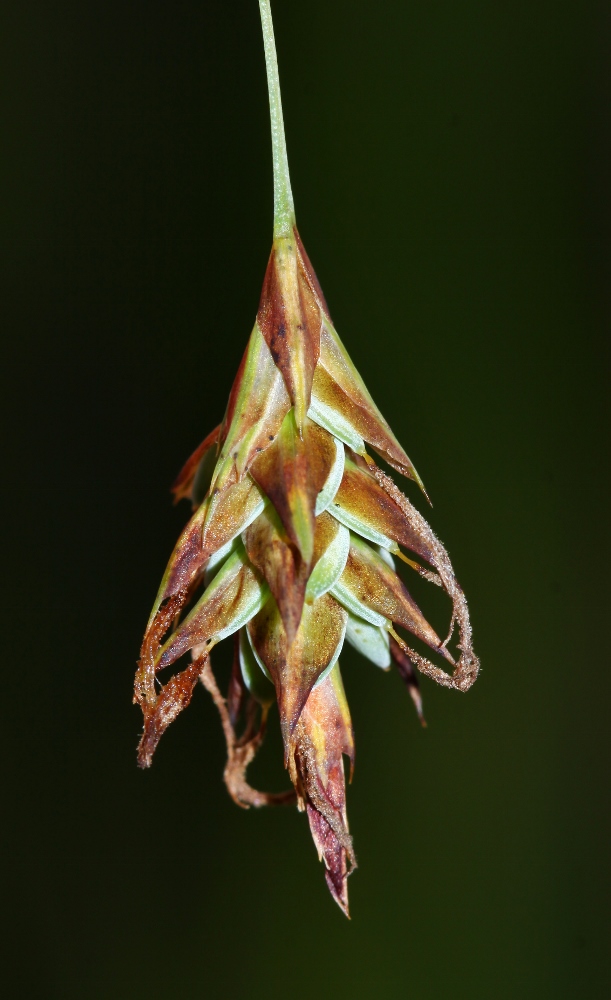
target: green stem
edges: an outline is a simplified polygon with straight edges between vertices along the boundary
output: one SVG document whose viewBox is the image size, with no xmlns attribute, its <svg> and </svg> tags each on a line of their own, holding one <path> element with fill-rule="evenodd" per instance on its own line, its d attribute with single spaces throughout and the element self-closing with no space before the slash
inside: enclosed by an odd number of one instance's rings
<svg viewBox="0 0 611 1000">
<path fill-rule="evenodd" d="M 277 59 L 271 10 L 270 0 L 259 0 L 264 43 L 270 110 L 274 184 L 274 238 L 289 236 L 295 223 L 294 206 L 290 181 L 282 108 Z"/>
</svg>

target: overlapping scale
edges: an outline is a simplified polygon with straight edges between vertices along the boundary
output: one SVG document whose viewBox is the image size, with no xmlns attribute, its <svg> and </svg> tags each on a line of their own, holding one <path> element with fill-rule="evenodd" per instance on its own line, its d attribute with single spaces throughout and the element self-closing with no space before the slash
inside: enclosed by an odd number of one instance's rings
<svg viewBox="0 0 611 1000">
<path fill-rule="evenodd" d="M 302 801 L 306 808 L 311 831 L 320 858 L 325 864 L 325 877 L 332 896 L 347 915 L 348 909 L 347 875 L 357 864 L 347 822 L 343 754 L 354 762 L 354 741 L 351 721 L 338 663 L 325 679 L 309 695 L 295 732 L 290 754 L 289 769 Z"/>
<path fill-rule="evenodd" d="M 220 435 L 221 449 L 215 473 L 213 486 L 221 487 L 234 470 L 239 480 L 256 454 L 260 454 L 274 439 L 291 405 L 291 401 L 281 374 L 275 364 L 268 346 L 256 322 L 232 388 Z"/>
<path fill-rule="evenodd" d="M 274 241 L 263 286 L 257 321 L 275 364 L 283 379 L 294 409 L 296 425 L 301 432 L 310 404 L 312 381 L 320 352 L 320 336 L 323 316 L 310 273 L 301 254 L 302 247 L 296 233 Z"/>
<path fill-rule="evenodd" d="M 293 641 L 301 620 L 307 580 L 308 568 L 296 546 L 292 544 L 274 508 L 271 506 L 252 523 L 244 533 L 244 543 L 249 560 L 266 581 L 277 603 L 289 646 Z"/>
<path fill-rule="evenodd" d="M 195 450 L 184 465 L 172 486 L 172 490 L 175 504 L 182 499 L 189 499 L 195 506 L 199 506 L 208 491 L 209 482 L 200 496 L 196 496 L 195 487 L 203 465 L 210 464 L 210 481 L 216 464 L 217 448 L 221 430 L 220 423 L 204 440 Z"/>
<path fill-rule="evenodd" d="M 343 418 L 360 438 L 370 445 L 391 465 L 402 474 L 414 480 L 424 489 L 422 482 L 412 463 L 392 432 L 388 424 L 375 404 L 362 379 L 351 360 L 331 322 L 327 319 L 323 325 L 320 342 L 320 362 L 314 374 L 313 394 L 317 401 Z"/>
<path fill-rule="evenodd" d="M 285 746 L 285 754 L 289 751 L 291 737 L 305 703 L 316 682 L 330 665 L 338 660 L 345 636 L 347 613 L 330 594 L 325 594 L 311 604 L 304 605 L 301 623 L 292 645 L 288 645 L 286 634 L 276 602 L 271 598 L 262 609 L 248 624 L 248 631 L 255 653 L 265 666 L 275 685 L 280 714 L 280 720 Z"/>
<path fill-rule="evenodd" d="M 194 514 L 181 535 L 169 561 L 150 616 L 148 628 L 152 626 L 155 617 L 164 602 L 180 594 L 186 599 L 190 589 L 210 557 L 233 541 L 264 509 L 266 501 L 260 490 L 250 477 L 246 476 L 241 481 L 226 483 L 224 487 L 210 494 Z"/>
<path fill-rule="evenodd" d="M 368 543 L 353 535 L 351 539 L 350 550 L 344 572 L 331 592 L 355 614 L 356 601 L 361 611 L 360 616 L 372 624 L 383 627 L 391 622 L 404 627 L 454 665 L 453 657 L 442 644 L 442 640 L 431 627 L 401 580 L 385 561 Z M 350 595 L 352 606 L 348 607 L 346 595 Z"/>
<path fill-rule="evenodd" d="M 377 545 L 397 553 L 399 545 L 405 547 L 430 563 L 434 560 L 431 548 L 413 528 L 399 505 L 382 487 L 370 472 L 370 467 L 359 466 L 352 457 L 346 456 L 343 477 L 330 508 L 332 514 L 353 531 Z"/>
<path fill-rule="evenodd" d="M 189 614 L 160 649 L 156 659 L 156 668 L 161 669 L 171 664 L 194 647 L 204 646 L 206 651 L 239 629 L 258 613 L 268 599 L 270 589 L 249 563 L 243 549 L 231 555 Z"/>
<path fill-rule="evenodd" d="M 316 501 L 327 480 L 336 460 L 336 450 L 332 438 L 306 417 L 300 433 L 292 409 L 287 415 L 273 444 L 251 464 L 250 474 L 273 504 L 280 517 L 290 539 L 299 550 L 304 561 L 309 566 L 313 555 Z"/>
</svg>

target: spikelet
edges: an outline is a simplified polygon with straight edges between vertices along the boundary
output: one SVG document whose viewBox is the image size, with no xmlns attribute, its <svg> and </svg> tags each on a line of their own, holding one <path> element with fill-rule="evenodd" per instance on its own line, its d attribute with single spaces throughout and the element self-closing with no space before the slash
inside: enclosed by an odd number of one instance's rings
<svg viewBox="0 0 611 1000">
<path fill-rule="evenodd" d="M 422 516 L 371 456 L 371 450 L 399 473 L 423 487 L 416 470 L 373 401 L 340 340 L 294 222 L 279 97 L 269 2 L 260 0 L 270 86 L 276 186 L 274 240 L 255 323 L 221 423 L 188 460 L 174 486 L 175 499 L 190 498 L 194 511 L 170 558 L 145 633 L 133 696 L 145 715 L 138 763 L 148 767 L 162 733 L 188 704 L 198 677 L 211 693 L 220 713 L 228 750 L 225 780 L 232 798 L 244 807 L 293 801 L 306 812 L 332 897 L 348 915 L 347 875 L 357 865 L 346 816 L 343 754 L 353 763 L 354 745 L 352 725 L 340 674 L 339 657 L 345 640 L 380 669 L 395 663 L 423 720 L 416 670 L 444 685 L 466 692 L 476 678 L 479 664 L 473 650 L 467 605 L 446 552 Z M 295 793 L 262 794 L 248 784 L 245 771 L 263 739 L 269 709 L 278 706 L 285 762 Z M 395 568 L 394 555 L 409 565 L 410 571 L 443 588 L 451 601 L 450 635 L 443 641 L 426 619 Z M 209 661 L 212 647 L 233 635 L 234 661 L 227 697 L 221 695 Z M 455 625 L 458 629 L 457 658 L 447 648 Z"/>
</svg>

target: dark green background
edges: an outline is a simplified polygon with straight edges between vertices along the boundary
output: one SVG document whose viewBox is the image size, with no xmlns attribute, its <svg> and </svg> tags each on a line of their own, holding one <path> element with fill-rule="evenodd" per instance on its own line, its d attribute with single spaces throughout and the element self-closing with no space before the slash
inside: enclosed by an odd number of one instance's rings
<svg viewBox="0 0 611 1000">
<path fill-rule="evenodd" d="M 429 728 L 422 732 L 398 676 L 383 674 L 348 651 L 341 662 L 356 729 L 357 765 L 348 808 L 360 866 L 350 883 L 352 922 L 347 922 L 328 896 L 305 819 L 294 811 L 242 812 L 230 802 L 221 782 L 224 751 L 218 721 L 203 689 L 165 738 L 150 773 L 134 765 L 140 716 L 129 700 L 140 636 L 167 558 L 188 511 L 170 507 L 168 488 L 185 457 L 219 419 L 253 320 L 271 240 L 271 160 L 262 49 L 256 0 L 5 4 L 3 15 L 2 285 L 5 470 L 2 733 L 4 943 L 11 998 L 54 1000 L 319 997 L 433 1000 L 606 999 L 610 996 L 609 943 L 608 379 L 611 85 L 608 4 L 541 0 L 453 3 L 418 0 L 275 0 L 275 17 L 298 223 L 341 335 L 435 500 L 430 522 L 448 546 L 471 606 L 482 677 L 466 697 L 422 683 Z M 279 789 L 286 783 L 276 736 L 252 776 Z"/>
</svg>

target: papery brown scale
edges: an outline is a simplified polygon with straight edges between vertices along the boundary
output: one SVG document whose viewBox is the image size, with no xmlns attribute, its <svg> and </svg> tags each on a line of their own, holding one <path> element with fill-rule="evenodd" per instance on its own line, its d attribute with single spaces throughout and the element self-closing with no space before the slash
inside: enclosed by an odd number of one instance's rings
<svg viewBox="0 0 611 1000">
<path fill-rule="evenodd" d="M 338 665 L 312 692 L 307 701 L 294 734 L 292 764 L 293 778 L 305 802 L 312 835 L 320 857 L 325 863 L 327 884 L 333 897 L 348 916 L 347 874 L 349 860 L 352 869 L 357 865 L 348 828 L 345 804 L 345 782 L 343 754 L 347 754 L 353 761 L 354 749 L 352 727 Z"/>
<path fill-rule="evenodd" d="M 181 500 L 187 498 L 193 500 L 192 491 L 195 478 L 202 461 L 210 450 L 218 444 L 221 428 L 219 424 L 193 452 L 184 465 L 171 488 L 175 505 Z"/>
<path fill-rule="evenodd" d="M 289 646 L 292 644 L 300 624 L 308 575 L 308 566 L 303 560 L 297 547 L 291 543 L 274 511 L 267 508 L 244 533 L 244 543 L 249 560 L 266 580 L 277 603 Z"/>
<path fill-rule="evenodd" d="M 198 581 L 200 573 L 210 557 L 235 536 L 246 519 L 261 502 L 260 492 L 248 476 L 239 482 L 229 482 L 221 489 L 217 489 L 200 506 L 183 531 L 169 561 L 149 619 L 149 627 L 162 603 L 180 592 L 188 592 Z"/>
<path fill-rule="evenodd" d="M 238 534 L 241 527 L 254 513 L 261 502 L 261 494 L 251 478 L 247 476 L 235 483 L 231 483 L 221 490 L 214 490 L 210 497 L 202 531 L 202 547 L 205 559 L 207 559 Z"/>
<path fill-rule="evenodd" d="M 307 801 L 306 808 L 311 834 L 319 855 L 319 859 L 324 861 L 326 870 L 325 875 L 327 886 L 333 898 L 338 904 L 347 917 L 349 914 L 347 884 L 348 867 L 346 851 L 328 821 L 311 803 Z M 338 785 L 342 779 L 338 776 L 335 781 L 331 780 L 331 785 Z"/>
<path fill-rule="evenodd" d="M 377 481 L 367 467 L 360 466 L 356 461 L 351 460 L 347 453 L 345 463 L 344 474 L 335 498 L 334 503 L 360 519 L 367 525 L 433 564 L 434 558 L 432 548 L 422 536 L 414 528 L 399 505 Z"/>
<path fill-rule="evenodd" d="M 155 668 L 159 670 L 170 665 L 195 646 L 206 644 L 212 645 L 217 634 L 225 630 L 236 616 L 240 608 L 248 602 L 251 596 L 260 590 L 260 581 L 254 570 L 246 563 L 236 563 L 234 572 L 227 575 L 221 584 L 212 590 L 208 589 L 190 613 L 160 649 L 155 661 Z"/>
<path fill-rule="evenodd" d="M 234 468 L 238 479 L 243 476 L 253 457 L 268 447 L 275 437 L 290 407 L 290 399 L 281 374 L 274 363 L 269 349 L 256 322 L 230 394 L 227 410 L 222 426 L 220 440 L 222 445 L 216 476 L 216 485 L 222 486 L 224 479 Z"/>
<path fill-rule="evenodd" d="M 308 697 L 301 720 L 315 749 L 317 764 L 325 786 L 326 782 L 324 776 L 328 765 L 341 759 L 342 754 L 347 756 L 353 768 L 355 751 L 353 725 L 338 662 L 327 677 L 313 689 Z"/>
<path fill-rule="evenodd" d="M 330 434 L 306 418 L 301 436 L 291 410 L 286 417 L 276 439 L 265 452 L 253 461 L 249 471 L 252 477 L 270 499 L 280 518 L 291 541 L 297 546 L 305 563 L 309 566 L 312 558 L 314 539 L 316 499 L 328 476 L 336 455 L 335 444 Z"/>
<path fill-rule="evenodd" d="M 449 663 L 454 664 L 454 660 L 446 648 L 442 646 L 442 640 L 424 617 L 418 606 L 399 577 L 371 547 L 353 536 L 347 562 L 340 581 L 359 600 L 368 607 L 395 623 L 407 629 L 446 659 Z"/>
<path fill-rule="evenodd" d="M 282 733 L 285 747 L 285 764 L 290 750 L 291 738 L 305 704 L 315 683 L 331 661 L 345 632 L 348 613 L 329 594 L 325 594 L 311 605 L 304 604 L 301 622 L 293 643 L 289 648 L 286 634 L 276 602 L 271 598 L 247 626 L 254 649 L 267 668 L 276 688 Z"/>
<path fill-rule="evenodd" d="M 306 280 L 326 317 L 330 321 L 330 314 L 324 294 L 303 243 L 296 227 L 293 229 L 301 271 L 304 275 Z"/>
<path fill-rule="evenodd" d="M 315 373 L 313 384 L 314 395 L 346 418 L 364 440 L 394 468 L 405 476 L 414 480 L 423 488 L 421 480 L 411 461 L 401 446 L 370 395 L 360 375 L 354 366 L 334 328 L 328 322 L 323 324 L 321 335 L 320 360 Z"/>
<path fill-rule="evenodd" d="M 189 589 L 207 558 L 202 546 L 202 537 L 203 525 L 207 511 L 205 502 L 192 517 L 183 531 L 168 563 L 152 610 L 147 629 L 150 629 L 163 602 L 170 600 L 178 593 L 188 594 Z"/>
<path fill-rule="evenodd" d="M 134 703 L 139 703 L 144 712 L 147 705 L 152 707 L 156 704 L 158 695 L 155 683 L 156 663 L 162 640 L 174 619 L 184 605 L 187 599 L 187 592 L 183 591 L 175 594 L 162 605 L 154 616 L 145 633 L 142 644 L 140 656 L 134 682 Z"/>
<path fill-rule="evenodd" d="M 282 376 L 295 410 L 297 426 L 301 430 L 310 405 L 312 381 L 320 352 L 320 338 L 322 315 L 309 275 L 299 254 L 294 236 L 275 239 L 265 276 L 257 318 L 258 325 L 269 348 L 274 362 Z"/>
<path fill-rule="evenodd" d="M 144 730 L 138 748 L 138 766 L 145 768 L 151 765 L 153 755 L 160 740 L 166 729 L 189 704 L 201 669 L 201 663 L 193 662 L 185 670 L 171 678 L 166 685 L 161 688 L 154 705 L 144 703 L 142 707 L 144 716 Z"/>
<path fill-rule="evenodd" d="M 410 649 L 406 647 L 406 651 L 420 671 L 426 674 L 444 686 L 449 686 L 462 691 L 467 691 L 477 679 L 479 668 L 479 660 L 472 647 L 472 630 L 467 603 L 462 589 L 457 581 L 447 552 L 423 517 L 397 487 L 395 483 L 379 468 L 372 466 L 372 473 L 385 491 L 400 506 L 409 522 L 412 529 L 428 546 L 432 554 L 432 564 L 437 571 L 442 586 L 452 601 L 452 627 L 457 622 L 459 630 L 457 646 L 461 654 L 451 677 Z"/>
</svg>

